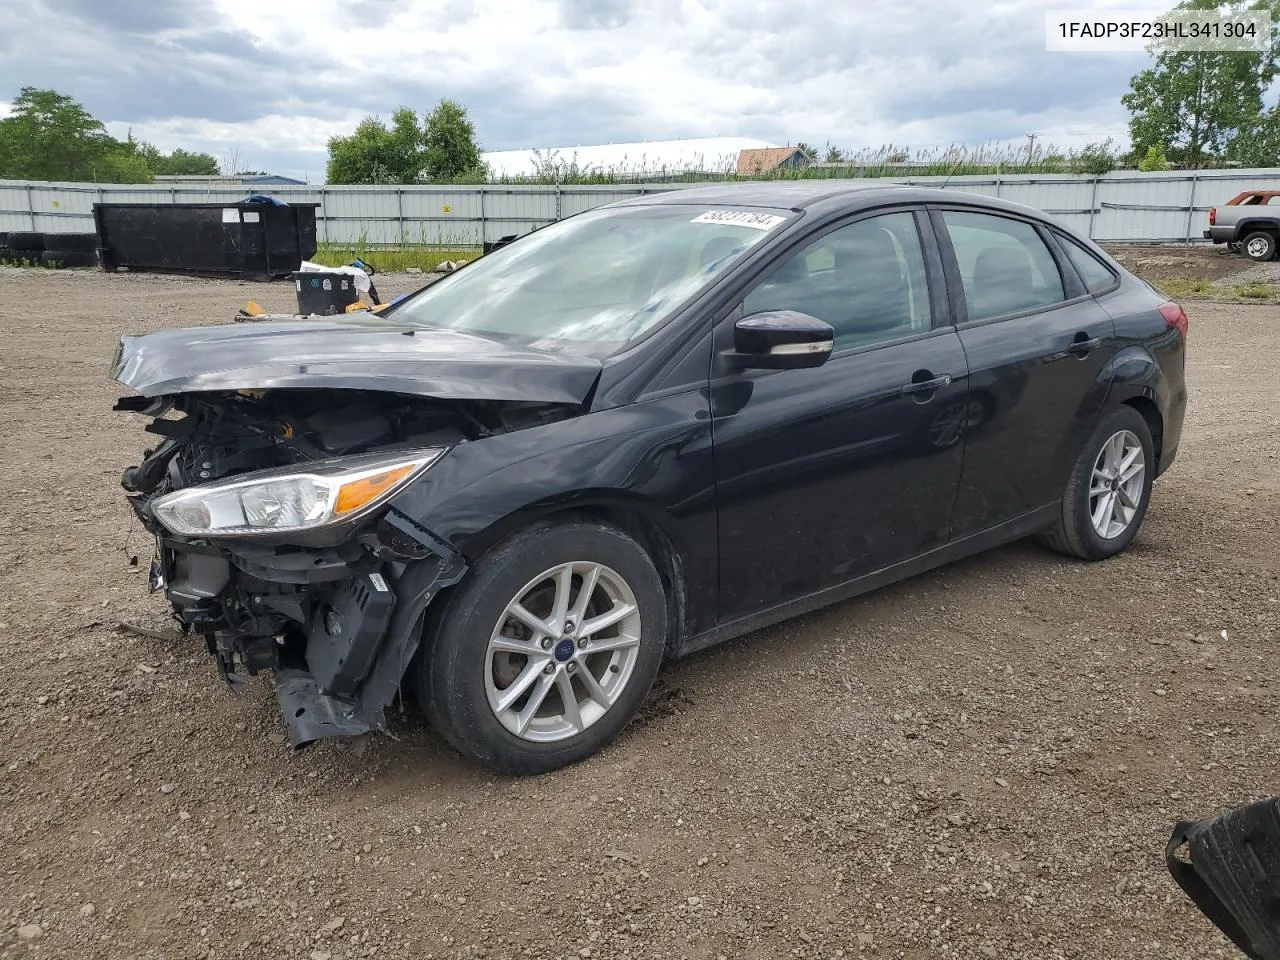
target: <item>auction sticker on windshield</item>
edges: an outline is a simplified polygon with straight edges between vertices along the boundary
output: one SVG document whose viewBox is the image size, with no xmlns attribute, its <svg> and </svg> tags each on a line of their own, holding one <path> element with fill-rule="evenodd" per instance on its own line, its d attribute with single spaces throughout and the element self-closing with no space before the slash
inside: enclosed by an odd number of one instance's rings
<svg viewBox="0 0 1280 960">
<path fill-rule="evenodd" d="M 747 227 L 764 231 L 768 231 L 785 221 L 786 217 L 777 215 L 724 210 L 714 210 L 705 212 L 692 219 L 691 222 L 725 224 Z"/>
</svg>

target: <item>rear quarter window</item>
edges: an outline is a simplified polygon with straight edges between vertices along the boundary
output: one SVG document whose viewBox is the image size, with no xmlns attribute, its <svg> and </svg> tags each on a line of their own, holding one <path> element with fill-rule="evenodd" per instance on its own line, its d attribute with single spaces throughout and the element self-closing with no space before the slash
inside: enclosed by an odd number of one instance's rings
<svg viewBox="0 0 1280 960">
<path fill-rule="evenodd" d="M 1118 278 L 1107 265 L 1086 248 L 1063 234 L 1055 233 L 1056 238 L 1071 264 L 1079 275 L 1087 290 L 1093 294 L 1101 293 L 1116 285 Z"/>
</svg>

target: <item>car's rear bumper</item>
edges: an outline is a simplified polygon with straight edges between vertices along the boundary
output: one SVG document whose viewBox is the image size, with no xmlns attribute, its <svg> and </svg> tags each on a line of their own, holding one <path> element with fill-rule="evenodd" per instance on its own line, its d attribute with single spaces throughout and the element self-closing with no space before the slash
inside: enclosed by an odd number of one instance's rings
<svg viewBox="0 0 1280 960">
<path fill-rule="evenodd" d="M 1235 226 L 1229 226 L 1221 227 L 1215 226 L 1203 231 L 1203 237 L 1212 241 L 1216 244 L 1234 242 L 1235 238 Z"/>
<path fill-rule="evenodd" d="M 1169 395 L 1162 412 L 1163 422 L 1163 435 L 1156 476 L 1162 475 L 1169 469 L 1176 457 L 1180 443 L 1188 400 L 1188 393 L 1183 379 L 1179 378 L 1177 388 Z"/>
</svg>

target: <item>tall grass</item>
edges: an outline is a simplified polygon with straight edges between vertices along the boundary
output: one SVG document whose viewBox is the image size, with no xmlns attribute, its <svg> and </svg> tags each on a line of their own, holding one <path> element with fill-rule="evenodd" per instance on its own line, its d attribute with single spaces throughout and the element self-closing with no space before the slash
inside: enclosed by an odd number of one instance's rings
<svg viewBox="0 0 1280 960">
<path fill-rule="evenodd" d="M 827 144 L 823 150 L 814 150 L 807 166 L 738 174 L 736 157 L 698 157 L 679 169 L 652 164 L 646 156 L 625 157 L 621 163 L 607 167 L 579 163 L 576 153 L 566 157 L 556 151 L 534 151 L 530 171 L 526 174 L 490 176 L 488 171 L 478 171 L 458 182 L 512 184 L 621 184 L 639 182 L 704 182 L 752 180 L 952 176 L 1042 173 L 1049 174 L 1101 174 L 1122 166 L 1122 159 L 1112 139 L 1075 149 L 1059 149 L 1052 144 L 1030 145 L 987 143 L 974 147 L 956 143 L 944 148 L 916 149 L 892 144 L 849 152 Z"/>
<path fill-rule="evenodd" d="M 403 272 L 413 267 L 428 272 L 434 271 L 442 261 L 471 260 L 481 255 L 481 247 L 447 247 L 412 243 L 389 246 L 373 246 L 362 244 L 335 244 L 325 243 L 319 245 L 311 261 L 327 266 L 337 266 L 352 263 L 358 259 L 374 267 L 377 272 Z"/>
</svg>

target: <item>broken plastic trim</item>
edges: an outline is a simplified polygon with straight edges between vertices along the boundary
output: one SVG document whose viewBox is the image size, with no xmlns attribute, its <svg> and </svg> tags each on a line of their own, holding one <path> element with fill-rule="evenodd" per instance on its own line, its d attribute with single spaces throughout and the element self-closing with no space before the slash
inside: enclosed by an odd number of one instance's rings
<svg viewBox="0 0 1280 960">
<path fill-rule="evenodd" d="M 353 736 L 385 727 L 385 711 L 399 690 L 404 676 L 420 644 L 424 611 L 440 591 L 459 582 L 467 570 L 465 559 L 407 517 L 393 512 L 396 527 L 432 552 L 432 557 L 409 564 L 396 582 L 397 605 L 370 670 L 356 698 L 350 702 L 321 693 L 309 672 L 291 669 L 279 671 L 277 695 L 291 743 L 296 749 L 330 736 Z"/>
<path fill-rule="evenodd" d="M 1166 863 L 1174 879 L 1199 909 L 1252 960 L 1280 960 L 1280 798 L 1275 797 L 1228 812 L 1215 819 L 1178 822 L 1166 848 Z M 1179 855 L 1185 847 L 1187 856 Z"/>
</svg>

